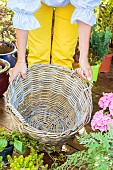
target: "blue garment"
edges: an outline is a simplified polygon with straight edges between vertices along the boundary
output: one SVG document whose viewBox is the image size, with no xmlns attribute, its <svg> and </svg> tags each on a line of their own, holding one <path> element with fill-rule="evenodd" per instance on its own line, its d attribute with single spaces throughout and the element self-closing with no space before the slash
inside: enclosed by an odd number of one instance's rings
<svg viewBox="0 0 113 170">
<path fill-rule="evenodd" d="M 33 14 L 40 8 L 42 4 L 41 5 L 41 0 L 8 0 L 7 7 L 14 11 L 15 13 L 14 17 L 13 18 L 13 24 L 15 28 L 17 28 L 25 30 L 30 30 L 35 29 L 39 27 L 40 27 L 40 23 L 38 21 L 34 16 Z M 61 7 L 66 5 L 69 3 L 76 7 L 71 18 L 71 23 L 75 23 L 79 20 L 80 20 L 91 26 L 96 23 L 96 20 L 93 9 L 96 8 L 101 0 L 42 0 L 43 2 L 49 6 L 57 7 Z"/>
</svg>

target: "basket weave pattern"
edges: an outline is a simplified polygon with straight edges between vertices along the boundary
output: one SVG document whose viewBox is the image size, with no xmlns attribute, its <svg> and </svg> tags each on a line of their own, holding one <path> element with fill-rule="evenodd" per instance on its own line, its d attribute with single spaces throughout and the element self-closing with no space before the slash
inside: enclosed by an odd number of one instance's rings
<svg viewBox="0 0 113 170">
<path fill-rule="evenodd" d="M 21 76 L 17 76 L 10 85 L 8 89 L 7 98 L 7 105 L 10 112 L 13 120 L 16 124 L 18 128 L 21 132 L 27 132 L 33 137 L 46 143 L 56 144 L 56 143 L 67 140 L 70 137 L 86 124 L 89 122 L 91 116 L 92 108 L 92 95 L 91 91 L 92 85 L 90 82 L 89 85 L 79 77 L 76 71 L 72 71 L 62 67 L 53 65 L 34 65 L 29 67 L 27 72 L 27 76 L 25 80 L 22 79 Z"/>
</svg>

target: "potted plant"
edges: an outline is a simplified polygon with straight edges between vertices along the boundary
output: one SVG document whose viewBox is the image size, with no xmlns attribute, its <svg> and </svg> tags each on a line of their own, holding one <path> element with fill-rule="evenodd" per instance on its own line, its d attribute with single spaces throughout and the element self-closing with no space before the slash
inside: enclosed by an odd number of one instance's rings
<svg viewBox="0 0 113 170">
<path fill-rule="evenodd" d="M 10 63 L 8 61 L 0 59 L 0 97 L 2 97 L 3 93 L 7 90 L 9 83 L 9 75 L 8 71 L 10 67 Z"/>
<path fill-rule="evenodd" d="M 61 150 L 61 148 L 58 148 L 49 144 L 41 143 L 27 134 L 26 133 L 22 133 L 22 134 L 17 131 L 14 130 L 10 132 L 8 132 L 2 128 L 0 130 L 0 157 L 1 155 L 6 166 L 10 163 L 9 167 L 13 169 L 12 170 L 16 168 L 20 170 L 22 168 L 29 168 L 33 170 L 34 168 L 34 170 L 38 167 L 40 167 L 40 169 L 45 170 L 48 168 L 52 168 L 62 164 L 63 163 L 64 163 L 67 157 Z M 13 154 L 13 158 L 12 155 L 13 149 L 16 151 Z M 1 162 L 1 167 L 3 163 L 3 162 Z M 12 150 L 9 152 L 10 148 Z M 8 149 L 8 153 L 7 151 Z"/>
<path fill-rule="evenodd" d="M 26 141 L 23 140 L 22 134 L 21 134 L 18 132 L 14 130 L 10 132 L 6 131 L 4 128 L 0 128 L 0 156 L 4 157 L 3 158 L 4 164 L 8 164 L 7 155 L 11 155 L 12 157 L 13 149 L 14 149 L 20 152 L 20 153 L 24 153 L 27 146 L 26 145 Z"/>
<path fill-rule="evenodd" d="M 95 24 L 92 29 L 92 31 L 90 39 L 89 55 L 89 60 L 93 73 L 93 81 L 96 81 L 98 76 L 98 72 L 100 65 L 100 64 L 102 61 L 105 55 L 108 54 L 108 50 L 110 39 L 112 35 L 112 34 L 109 27 L 106 27 L 106 30 L 105 30 L 101 28 L 99 28 L 97 24 Z M 95 76 L 95 66 L 97 69 L 97 73 Z"/>
<path fill-rule="evenodd" d="M 112 58 L 113 54 L 113 1 L 111 0 L 102 0 L 100 4 L 96 11 L 97 17 L 97 23 L 99 27 L 100 28 L 106 30 L 106 27 L 109 27 L 111 31 L 112 35 L 110 39 L 109 45 L 108 48 L 108 52 L 104 57 L 103 61 L 101 63 L 99 70 L 99 72 L 109 72 Z"/>
<path fill-rule="evenodd" d="M 14 67 L 15 63 L 16 63 L 16 59 L 17 53 L 16 46 L 14 45 L 15 39 L 15 31 L 12 25 L 12 20 L 13 12 L 8 9 L 7 8 L 6 6 L 7 0 L 4 0 L 0 3 L 2 3 L 0 9 L 1 7 L 1 11 L 0 26 L 0 58 L 3 59 L 7 60 L 10 64 L 10 67 Z"/>
<path fill-rule="evenodd" d="M 108 131 L 111 126 L 113 129 L 113 93 L 103 93 L 103 95 L 99 100 L 98 105 L 99 105 L 101 109 L 94 114 L 92 119 L 91 122 L 91 126 L 94 131 L 96 130 L 100 130 L 101 132 Z"/>
</svg>

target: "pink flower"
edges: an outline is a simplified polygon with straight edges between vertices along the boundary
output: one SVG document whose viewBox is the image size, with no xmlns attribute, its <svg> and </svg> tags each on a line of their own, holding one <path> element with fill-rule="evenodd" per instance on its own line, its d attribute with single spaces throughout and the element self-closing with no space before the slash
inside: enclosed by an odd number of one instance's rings
<svg viewBox="0 0 113 170">
<path fill-rule="evenodd" d="M 113 101 L 111 101 L 111 103 L 109 105 L 110 114 L 113 116 Z"/>
<path fill-rule="evenodd" d="M 110 115 L 113 116 L 113 110 L 110 110 Z"/>
<path fill-rule="evenodd" d="M 98 103 L 98 104 L 101 108 L 106 109 L 108 107 L 109 107 L 110 104 L 113 100 L 113 93 L 103 93 L 103 95 L 100 99 Z"/>
<path fill-rule="evenodd" d="M 104 97 L 100 99 L 98 103 L 98 104 L 101 108 L 106 109 L 108 106 L 109 108 L 109 105 L 110 101 L 106 99 Z"/>
<path fill-rule="evenodd" d="M 113 125 L 113 119 L 111 119 L 108 121 L 108 125 L 109 124 Z"/>
<path fill-rule="evenodd" d="M 98 130 L 102 131 L 101 132 L 109 130 L 108 129 L 108 122 L 111 120 L 110 115 L 111 114 L 103 114 L 103 110 L 99 110 L 101 111 L 97 111 L 93 117 L 93 119 L 91 121 L 91 126 L 94 131 L 98 129 Z"/>
<path fill-rule="evenodd" d="M 107 131 L 109 127 L 108 127 L 109 125 L 113 126 L 113 120 L 111 116 L 113 116 L 113 93 L 103 93 L 103 95 L 100 99 L 98 103 L 98 105 L 103 109 L 98 111 L 97 111 L 93 117 L 93 119 L 91 121 L 91 126 L 94 131 L 98 129 L 99 130 L 103 132 L 103 131 Z"/>
</svg>

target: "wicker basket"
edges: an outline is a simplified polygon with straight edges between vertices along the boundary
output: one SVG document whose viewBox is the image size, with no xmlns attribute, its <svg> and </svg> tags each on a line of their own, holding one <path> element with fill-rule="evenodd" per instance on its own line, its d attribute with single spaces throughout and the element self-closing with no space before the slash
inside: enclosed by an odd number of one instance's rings
<svg viewBox="0 0 113 170">
<path fill-rule="evenodd" d="M 44 143 L 57 144 L 58 142 L 65 141 L 78 131 L 82 127 L 89 122 L 91 116 L 92 110 L 92 92 L 91 94 L 92 83 L 87 83 L 78 76 L 77 71 L 72 71 L 62 67 L 53 65 L 34 65 L 28 68 L 26 80 L 22 79 L 20 75 L 16 77 L 13 81 L 9 86 L 7 96 L 7 105 L 10 112 L 14 121 L 15 121 L 18 128 L 21 132 L 29 133 L 32 137 L 37 139 Z"/>
</svg>

